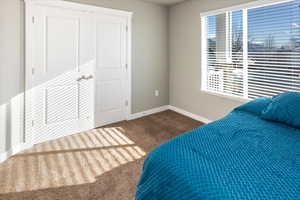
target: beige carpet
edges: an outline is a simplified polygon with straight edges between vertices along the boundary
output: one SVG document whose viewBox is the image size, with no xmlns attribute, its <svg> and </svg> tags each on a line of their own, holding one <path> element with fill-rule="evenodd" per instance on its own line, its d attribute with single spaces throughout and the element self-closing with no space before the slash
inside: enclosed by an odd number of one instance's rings
<svg viewBox="0 0 300 200">
<path fill-rule="evenodd" d="M 133 200 L 136 186 L 141 170 L 144 159 L 148 152 L 160 144 L 178 135 L 201 125 L 200 123 L 171 111 L 166 111 L 161 113 L 156 114 L 135 120 L 122 122 L 66 137 L 36 145 L 32 148 L 16 155 L 0 165 L 0 200 L 91 200 Z"/>
</svg>

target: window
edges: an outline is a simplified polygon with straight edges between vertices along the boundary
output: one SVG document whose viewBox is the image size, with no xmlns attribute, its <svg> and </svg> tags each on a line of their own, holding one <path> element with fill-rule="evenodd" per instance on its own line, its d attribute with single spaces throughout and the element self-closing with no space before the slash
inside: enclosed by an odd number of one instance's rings
<svg viewBox="0 0 300 200">
<path fill-rule="evenodd" d="M 202 90 L 206 91 L 251 99 L 262 96 L 272 96 L 285 91 L 300 91 L 300 0 L 294 0 L 263 5 L 235 9 L 209 14 L 202 15 L 202 84 Z"/>
</svg>

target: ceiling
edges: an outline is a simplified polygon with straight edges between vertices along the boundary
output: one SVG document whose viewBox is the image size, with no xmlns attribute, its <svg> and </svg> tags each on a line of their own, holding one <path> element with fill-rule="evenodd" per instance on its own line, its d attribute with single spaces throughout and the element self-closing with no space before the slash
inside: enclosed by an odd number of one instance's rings
<svg viewBox="0 0 300 200">
<path fill-rule="evenodd" d="M 186 0 L 143 0 L 145 1 L 155 3 L 166 5 L 170 5 L 185 1 Z"/>
</svg>

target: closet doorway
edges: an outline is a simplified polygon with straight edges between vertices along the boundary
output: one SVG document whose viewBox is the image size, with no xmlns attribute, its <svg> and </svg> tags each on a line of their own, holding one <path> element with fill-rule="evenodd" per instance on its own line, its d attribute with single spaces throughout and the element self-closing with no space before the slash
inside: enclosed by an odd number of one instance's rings
<svg viewBox="0 0 300 200">
<path fill-rule="evenodd" d="M 25 96 L 26 114 L 26 143 L 35 144 L 91 129 L 108 124 L 127 119 L 131 112 L 131 19 L 132 13 L 121 11 L 56 0 L 47 1 L 43 0 L 26 0 L 26 92 Z"/>
</svg>

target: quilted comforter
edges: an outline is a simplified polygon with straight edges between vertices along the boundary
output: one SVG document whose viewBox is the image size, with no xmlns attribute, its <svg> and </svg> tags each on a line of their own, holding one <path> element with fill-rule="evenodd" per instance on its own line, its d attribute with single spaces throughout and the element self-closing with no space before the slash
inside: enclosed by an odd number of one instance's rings
<svg viewBox="0 0 300 200">
<path fill-rule="evenodd" d="M 286 125 L 261 119 L 259 116 L 243 111 L 235 110 L 224 118 L 196 129 L 180 136 L 158 147 L 149 154 L 144 164 L 143 171 L 137 189 L 136 200 L 244 200 L 248 199 L 255 200 L 265 199 L 300 200 L 300 130 Z"/>
</svg>

